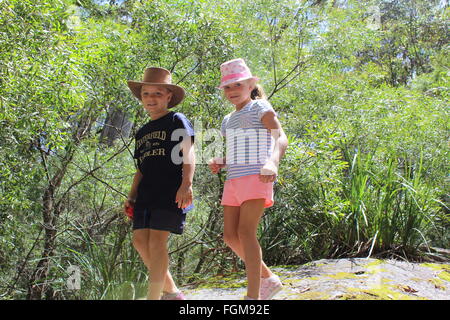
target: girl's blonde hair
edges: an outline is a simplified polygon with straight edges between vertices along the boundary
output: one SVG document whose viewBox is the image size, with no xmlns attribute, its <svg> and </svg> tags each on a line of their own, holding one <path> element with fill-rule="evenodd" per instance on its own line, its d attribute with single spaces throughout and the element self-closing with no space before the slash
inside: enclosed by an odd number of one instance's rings
<svg viewBox="0 0 450 320">
<path fill-rule="evenodd" d="M 267 99 L 267 97 L 261 85 L 257 84 L 255 84 L 255 88 L 251 91 L 251 98 L 252 100 L 261 99 Z"/>
</svg>

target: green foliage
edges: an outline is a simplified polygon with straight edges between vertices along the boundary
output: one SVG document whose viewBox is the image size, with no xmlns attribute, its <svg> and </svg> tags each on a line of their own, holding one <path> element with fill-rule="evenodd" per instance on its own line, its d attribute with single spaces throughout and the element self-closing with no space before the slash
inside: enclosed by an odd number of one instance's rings
<svg viewBox="0 0 450 320">
<path fill-rule="evenodd" d="M 206 1 L 202 0 L 170 1 L 33 1 L 3 0 L 0 6 L 0 298 L 25 298 L 33 292 L 41 299 L 130 299 L 146 295 L 147 271 L 131 244 L 131 227 L 122 215 L 122 202 L 128 191 L 135 168 L 132 158 L 133 134 L 148 119 L 126 86 L 126 79 L 140 79 L 144 68 L 153 65 L 171 69 L 175 81 L 187 90 L 187 98 L 176 110 L 185 113 L 200 129 L 218 128 L 224 115 L 232 110 L 216 88 L 220 80 L 219 65 L 230 58 L 243 57 L 259 78 L 289 137 L 289 145 L 275 188 L 275 206 L 266 211 L 259 230 L 265 261 L 270 264 L 300 263 L 319 258 L 392 254 L 411 258 L 423 255 L 422 246 L 449 247 L 448 148 L 449 131 L 448 122 L 448 8 L 435 1 L 391 1 L 377 0 L 337 2 L 309 1 Z M 212 176 L 204 164 L 198 164 L 194 183 L 196 209 L 189 214 L 186 233 L 170 239 L 171 267 L 177 283 L 198 282 L 206 275 L 221 275 L 239 270 L 243 265 L 222 242 L 222 211 L 220 197 L 224 176 Z M 131 135 L 121 134 L 114 144 L 107 146 L 99 139 L 108 115 L 119 109 L 133 124 Z M 73 291 L 66 289 L 67 269 L 72 264 L 81 268 L 81 290 Z M 375 28 L 367 22 L 373 13 L 369 8 L 379 8 L 380 25 Z M 47 261 L 47 277 L 38 277 L 42 261 Z M 197 148 L 205 147 L 211 142 L 197 139 Z M 46 289 L 36 293 L 36 288 L 44 284 Z"/>
</svg>

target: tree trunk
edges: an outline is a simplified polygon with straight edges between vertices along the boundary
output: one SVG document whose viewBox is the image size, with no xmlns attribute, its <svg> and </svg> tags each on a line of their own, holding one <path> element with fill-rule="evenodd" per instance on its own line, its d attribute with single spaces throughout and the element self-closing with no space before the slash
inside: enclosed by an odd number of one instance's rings
<svg viewBox="0 0 450 320">
<path fill-rule="evenodd" d="M 114 143 L 114 141 L 120 138 L 122 139 L 126 139 L 129 137 L 132 126 L 132 122 L 127 118 L 127 114 L 122 110 L 118 108 L 112 107 L 109 110 L 108 115 L 105 121 L 105 124 L 101 132 L 100 140 L 108 146 L 112 146 Z"/>
<path fill-rule="evenodd" d="M 66 173 L 68 165 L 71 161 L 74 153 L 73 149 L 68 151 L 68 153 L 63 161 L 62 166 L 50 180 L 48 185 L 44 192 L 43 199 L 43 208 L 42 212 L 43 216 L 43 227 L 45 231 L 44 238 L 44 247 L 39 261 L 29 281 L 27 299 L 35 300 L 39 300 L 44 298 L 51 299 L 53 295 L 53 289 L 48 283 L 48 277 L 51 259 L 54 255 L 57 229 L 57 223 L 61 210 L 60 206 L 56 205 L 55 196 L 55 192 L 61 184 L 62 180 Z"/>
</svg>

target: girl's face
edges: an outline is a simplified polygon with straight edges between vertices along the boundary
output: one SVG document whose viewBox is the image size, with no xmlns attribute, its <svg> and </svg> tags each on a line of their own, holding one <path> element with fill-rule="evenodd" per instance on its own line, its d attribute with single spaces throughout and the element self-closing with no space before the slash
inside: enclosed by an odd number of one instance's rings
<svg viewBox="0 0 450 320">
<path fill-rule="evenodd" d="M 232 83 L 223 87 L 225 97 L 233 104 L 237 107 L 240 108 L 244 107 L 247 103 L 251 101 L 251 92 L 254 88 L 253 82 L 248 80 Z"/>
<path fill-rule="evenodd" d="M 141 99 L 144 109 L 151 115 L 155 115 L 162 114 L 167 112 L 168 104 L 172 97 L 172 92 L 166 88 L 157 86 L 147 85 L 143 85 L 141 89 Z"/>
</svg>

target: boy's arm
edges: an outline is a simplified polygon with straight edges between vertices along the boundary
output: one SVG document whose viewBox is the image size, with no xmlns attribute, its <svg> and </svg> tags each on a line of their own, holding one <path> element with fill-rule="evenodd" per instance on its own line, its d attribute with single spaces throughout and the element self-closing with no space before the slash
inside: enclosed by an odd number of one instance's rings
<svg viewBox="0 0 450 320">
<path fill-rule="evenodd" d="M 187 138 L 183 139 L 182 145 L 183 155 L 183 174 L 182 185 L 192 185 L 195 168 L 195 154 L 194 145 L 190 136 Z"/>
<path fill-rule="evenodd" d="M 193 200 L 193 195 L 192 186 L 195 169 L 195 152 L 191 137 L 187 137 L 183 139 L 181 147 L 183 152 L 182 178 L 182 182 L 180 187 L 176 195 L 176 202 L 179 208 L 185 208 L 191 204 Z"/>
<path fill-rule="evenodd" d="M 124 208 L 125 213 L 126 212 L 127 208 L 133 206 L 135 201 L 136 201 L 137 196 L 137 192 L 139 184 L 142 179 L 142 174 L 138 168 L 134 176 L 133 180 L 127 200 L 125 201 Z"/>
<path fill-rule="evenodd" d="M 275 114 L 271 112 L 267 112 L 262 118 L 261 120 L 263 124 L 267 129 L 271 131 L 271 134 L 274 139 L 274 149 L 270 158 L 261 170 L 264 174 L 260 176 L 261 181 L 266 182 L 273 182 L 275 179 L 278 172 L 279 163 L 284 155 L 288 145 L 288 140 L 286 135 L 283 130 L 279 121 Z"/>
<path fill-rule="evenodd" d="M 143 176 L 139 169 L 137 169 L 136 173 L 135 173 L 130 191 L 128 195 L 128 200 L 133 202 L 136 200 L 137 196 L 137 192 L 139 184 L 142 179 Z"/>
</svg>

